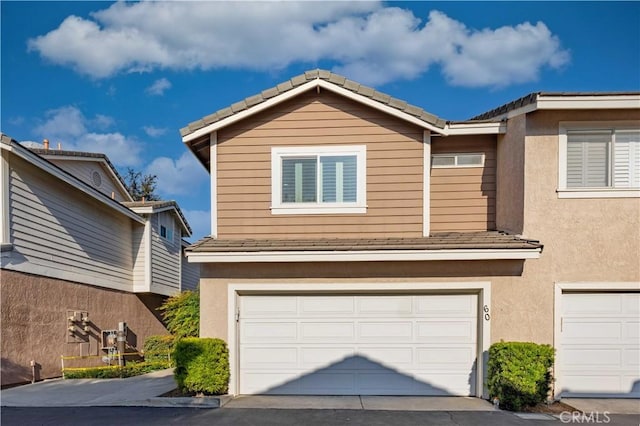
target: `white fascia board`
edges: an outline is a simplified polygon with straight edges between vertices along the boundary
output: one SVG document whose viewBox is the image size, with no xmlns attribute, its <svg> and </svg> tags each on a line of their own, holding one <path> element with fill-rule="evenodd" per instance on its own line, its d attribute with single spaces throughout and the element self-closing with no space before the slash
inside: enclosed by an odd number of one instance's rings
<svg viewBox="0 0 640 426">
<path fill-rule="evenodd" d="M 620 95 L 598 96 L 539 96 L 537 102 L 537 108 L 550 110 L 557 109 L 631 109 L 640 108 L 640 95 Z"/>
<path fill-rule="evenodd" d="M 446 132 L 446 135 L 467 135 L 490 134 L 505 134 L 507 127 L 505 122 L 489 122 L 487 123 L 453 123 L 447 124 L 445 128 Z"/>
<path fill-rule="evenodd" d="M 421 127 L 443 135 L 446 133 L 445 129 L 439 128 L 428 123 L 416 117 L 384 104 L 336 85 L 325 80 L 317 78 L 285 92 L 249 108 L 206 126 L 187 135 L 182 138 L 183 142 L 187 143 L 258 113 L 288 100 L 314 88 L 322 88 L 386 113 Z"/>
<path fill-rule="evenodd" d="M 368 261 L 428 261 L 451 260 L 511 260 L 536 259 L 540 257 L 541 249 L 473 249 L 429 250 L 386 250 L 364 251 L 290 251 L 236 252 L 217 253 L 207 252 L 187 252 L 188 261 L 196 263 L 241 263 L 264 262 L 345 262 Z"/>
<path fill-rule="evenodd" d="M 137 213 L 142 214 L 154 214 L 166 211 L 170 211 L 173 210 L 175 216 L 180 223 L 183 230 L 188 232 L 188 228 L 179 213 L 175 206 L 171 205 L 157 208 L 151 205 L 150 206 L 130 207 L 131 210 Z M 187 236 L 191 236 L 190 232 Z"/>
<path fill-rule="evenodd" d="M 132 219 L 137 222 L 142 224 L 146 221 L 133 211 L 116 201 L 110 198 L 101 192 L 92 188 L 85 183 L 65 172 L 45 159 L 34 153 L 25 149 L 17 149 L 13 148 L 11 152 L 28 162 L 77 189 L 105 205 Z"/>
</svg>

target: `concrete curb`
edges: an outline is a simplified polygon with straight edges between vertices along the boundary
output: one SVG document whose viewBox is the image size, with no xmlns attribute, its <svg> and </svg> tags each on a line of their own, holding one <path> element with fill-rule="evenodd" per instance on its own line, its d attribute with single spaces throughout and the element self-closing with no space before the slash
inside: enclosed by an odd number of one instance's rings
<svg viewBox="0 0 640 426">
<path fill-rule="evenodd" d="M 128 406 L 145 407 L 168 408 L 190 408 L 213 409 L 221 408 L 234 398 L 229 395 L 223 395 L 221 396 L 189 397 L 156 397 L 138 401 L 124 402 L 120 404 L 109 404 L 109 406 Z"/>
</svg>

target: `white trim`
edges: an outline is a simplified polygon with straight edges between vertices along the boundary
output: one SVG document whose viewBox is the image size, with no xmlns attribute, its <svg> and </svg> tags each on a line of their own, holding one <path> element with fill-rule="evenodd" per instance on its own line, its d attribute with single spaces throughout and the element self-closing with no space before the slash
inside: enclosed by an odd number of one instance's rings
<svg viewBox="0 0 640 426">
<path fill-rule="evenodd" d="M 429 131 L 425 130 L 423 133 L 423 236 L 428 237 L 430 233 L 430 193 L 431 155 L 431 135 Z"/>
<path fill-rule="evenodd" d="M 10 217 L 11 213 L 10 208 L 10 165 L 9 152 L 2 150 L 0 156 L 0 208 L 2 209 L 0 221 L 0 244 L 10 244 Z"/>
<path fill-rule="evenodd" d="M 618 189 L 609 188 L 580 190 L 571 188 L 573 189 L 557 190 L 558 198 L 565 199 L 597 198 L 640 198 L 640 190 L 626 188 Z"/>
<path fill-rule="evenodd" d="M 446 134 L 445 129 L 439 128 L 411 115 L 377 101 L 343 88 L 335 84 L 319 78 L 315 78 L 299 86 L 282 93 L 256 105 L 199 129 L 187 135 L 182 138 L 183 142 L 187 143 L 239 121 L 286 101 L 307 91 L 316 88 L 323 88 L 396 117 L 414 124 L 422 128 L 427 129 L 442 134 Z"/>
<path fill-rule="evenodd" d="M 144 219 L 130 209 L 119 203 L 100 191 L 94 188 L 87 183 L 65 172 L 47 160 L 32 152 L 16 143 L 16 146 L 9 150 L 14 154 L 58 179 L 70 185 L 99 202 L 116 211 L 140 223 L 144 223 Z M 3 144 L 2 149 L 5 150 L 5 144 Z"/>
<path fill-rule="evenodd" d="M 386 283 L 382 282 L 362 283 L 289 283 L 283 284 L 273 283 L 250 283 L 228 284 L 227 289 L 227 339 L 229 351 L 229 359 L 231 376 L 229 384 L 229 395 L 236 395 L 238 390 L 239 367 L 238 356 L 239 334 L 237 328 L 236 315 L 239 305 L 239 297 L 245 294 L 258 293 L 263 294 L 267 293 L 274 294 L 280 292 L 293 293 L 300 295 L 322 292 L 339 293 L 343 292 L 364 294 L 389 293 L 427 292 L 466 291 L 470 293 L 478 294 L 478 334 L 477 339 L 478 345 L 476 369 L 476 396 L 488 399 L 488 392 L 484 384 L 487 366 L 486 361 L 491 341 L 490 337 L 491 321 L 484 318 L 484 305 L 491 313 L 491 283 L 487 281 L 474 282 L 406 282 Z"/>
<path fill-rule="evenodd" d="M 603 109 L 633 109 L 640 108 L 640 95 L 634 94 L 618 95 L 601 96 L 585 95 L 563 96 L 552 96 L 538 95 L 536 101 L 522 107 L 517 108 L 492 118 L 492 120 L 502 120 L 529 113 L 537 110 L 584 109 L 590 110 Z"/>
<path fill-rule="evenodd" d="M 271 152 L 271 213 L 275 215 L 286 214 L 343 214 L 366 213 L 366 145 L 344 145 L 342 146 L 315 146 L 293 147 L 272 147 Z M 356 202 L 350 203 L 345 202 L 341 203 L 281 203 L 282 195 L 281 191 L 282 185 L 282 157 L 337 155 L 351 155 L 356 156 L 356 171 L 357 177 Z"/>
<path fill-rule="evenodd" d="M 448 123 L 445 127 L 445 133 L 447 136 L 452 135 L 468 135 L 491 134 L 502 134 L 506 133 L 507 127 L 506 123 L 501 121 L 497 121 L 495 122 L 480 122 L 458 123 Z"/>
<path fill-rule="evenodd" d="M 152 253 L 153 249 L 152 238 L 152 230 L 151 217 L 147 217 L 146 219 L 144 232 L 143 235 L 145 246 L 145 268 L 144 272 L 145 276 L 145 283 L 146 291 L 151 292 L 152 276 Z"/>
<path fill-rule="evenodd" d="M 632 94 L 627 95 L 613 95 L 601 96 L 587 95 L 565 96 L 548 96 L 546 95 L 538 96 L 537 103 L 537 109 L 553 110 L 564 109 L 631 109 L 640 108 L 640 95 Z"/>
<path fill-rule="evenodd" d="M 135 206 L 129 207 L 131 210 L 139 214 L 155 214 L 159 213 L 173 210 L 175 216 L 179 222 L 181 226 L 182 230 L 186 231 L 188 236 L 190 236 L 189 228 L 178 211 L 178 209 L 175 205 L 171 205 L 165 206 L 158 208 L 152 205 L 146 205 L 144 206 Z"/>
<path fill-rule="evenodd" d="M 218 238 L 218 223 L 217 200 L 217 132 L 215 131 L 210 134 L 209 148 L 210 150 L 210 205 L 211 213 L 210 211 L 211 223 L 210 222 L 211 229 L 211 238 Z"/>
<path fill-rule="evenodd" d="M 640 190 L 635 188 L 619 188 L 611 187 L 593 188 L 567 187 L 567 154 L 568 132 L 573 131 L 589 131 L 610 130 L 615 132 L 617 130 L 636 130 L 640 129 L 640 125 L 638 121 L 628 120 L 610 121 L 560 121 L 558 127 L 558 187 L 556 191 L 559 199 L 602 198 L 640 198 Z"/>
<path fill-rule="evenodd" d="M 553 343 L 556 353 L 553 371 L 554 371 L 554 376 L 553 395 L 554 399 L 559 399 L 561 395 L 557 394 L 557 389 L 562 389 L 562 372 L 559 367 L 562 363 L 562 351 L 560 350 L 561 336 L 562 302 L 562 296 L 564 293 L 584 291 L 631 291 L 633 292 L 640 291 L 640 281 L 636 282 L 556 282 L 554 290 L 554 332 Z"/>
<path fill-rule="evenodd" d="M 192 252 L 187 254 L 190 262 L 199 263 L 206 263 L 210 262 L 221 263 L 277 262 L 344 262 L 367 261 L 427 261 L 450 260 L 512 260 L 535 259 L 540 258 L 541 248 L 533 249 L 461 249 L 439 250 L 382 250 L 360 251 L 271 251 L 249 252 Z"/>
</svg>

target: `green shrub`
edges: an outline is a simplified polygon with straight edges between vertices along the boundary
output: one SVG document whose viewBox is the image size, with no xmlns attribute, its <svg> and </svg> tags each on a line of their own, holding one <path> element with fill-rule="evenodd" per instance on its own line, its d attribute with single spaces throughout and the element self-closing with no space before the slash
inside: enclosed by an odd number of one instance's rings
<svg viewBox="0 0 640 426">
<path fill-rule="evenodd" d="M 200 307 L 200 301 L 199 292 L 189 291 L 184 291 L 174 296 L 170 297 L 158 308 L 162 313 L 168 331 L 178 339 L 185 337 L 199 337 Z"/>
<path fill-rule="evenodd" d="M 175 337 L 171 335 L 152 335 L 145 340 L 143 348 L 145 361 L 150 362 L 160 361 L 171 362 L 171 352 L 173 351 L 175 342 Z"/>
<path fill-rule="evenodd" d="M 154 371 L 165 369 L 170 367 L 167 361 L 156 361 L 152 362 L 131 362 L 123 367 L 117 365 L 89 368 L 65 368 L 63 372 L 65 379 L 94 378 L 122 378 L 131 377 L 148 373 Z"/>
<path fill-rule="evenodd" d="M 543 345 L 521 342 L 501 342 L 491 345 L 489 350 L 488 371 L 488 387 L 491 399 L 498 398 L 500 407 L 508 410 L 517 411 L 529 406 L 533 406 L 546 400 L 552 381 L 550 370 L 554 361 L 554 349 L 549 345 Z"/>
<path fill-rule="evenodd" d="M 215 395 L 223 394 L 228 391 L 229 373 L 228 348 L 224 340 L 209 338 L 185 338 L 177 341 L 174 353 L 175 365 L 174 375 L 179 388 L 184 392 L 194 392 Z"/>
</svg>

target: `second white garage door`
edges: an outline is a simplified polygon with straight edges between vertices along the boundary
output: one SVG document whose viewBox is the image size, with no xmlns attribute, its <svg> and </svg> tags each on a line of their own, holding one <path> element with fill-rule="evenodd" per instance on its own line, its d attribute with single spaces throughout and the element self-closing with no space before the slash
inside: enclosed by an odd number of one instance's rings
<svg viewBox="0 0 640 426">
<path fill-rule="evenodd" d="M 453 295 L 297 296 L 240 296 L 239 336 L 239 354 L 240 358 L 239 393 L 248 394 L 357 395 L 475 395 L 475 366 L 477 350 L 477 296 L 470 294 Z"/>
<path fill-rule="evenodd" d="M 640 397 L 640 293 L 570 293 L 562 295 L 561 360 L 560 367 L 562 396 L 577 396 Z"/>
</svg>

